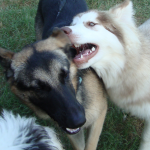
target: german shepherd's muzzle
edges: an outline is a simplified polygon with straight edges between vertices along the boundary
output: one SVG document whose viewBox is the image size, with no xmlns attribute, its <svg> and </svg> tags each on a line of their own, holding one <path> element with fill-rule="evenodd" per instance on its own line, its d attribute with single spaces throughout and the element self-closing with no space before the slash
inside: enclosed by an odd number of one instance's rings
<svg viewBox="0 0 150 150">
<path fill-rule="evenodd" d="M 0 48 L 0 61 L 2 65 L 6 68 L 6 76 L 11 85 L 11 90 L 27 105 L 37 113 L 37 115 L 43 118 L 48 118 L 49 116 L 55 120 L 59 125 L 61 127 L 66 131 L 71 134 L 79 132 L 79 128 L 86 122 L 85 116 L 85 112 L 82 105 L 77 101 L 75 92 L 71 80 L 75 77 L 71 73 L 73 68 L 73 73 L 76 73 L 76 66 L 70 66 L 73 55 L 73 48 L 71 51 L 69 46 L 70 42 L 68 38 L 67 38 L 61 30 L 55 29 L 52 34 L 48 39 L 36 42 L 23 48 L 23 50 L 17 53 L 13 53 Z M 69 132 L 69 128 L 74 129 L 73 132 Z"/>
</svg>

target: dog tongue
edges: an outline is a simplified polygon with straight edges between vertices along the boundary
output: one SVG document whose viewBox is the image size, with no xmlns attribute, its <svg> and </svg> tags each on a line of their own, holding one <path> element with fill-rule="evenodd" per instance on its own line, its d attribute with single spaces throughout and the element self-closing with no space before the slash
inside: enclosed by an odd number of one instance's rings
<svg viewBox="0 0 150 150">
<path fill-rule="evenodd" d="M 88 49 L 81 52 L 81 53 L 75 56 L 74 61 L 76 64 L 77 65 L 79 65 L 83 63 L 88 62 L 90 53 L 90 51 L 92 50 Z"/>
</svg>

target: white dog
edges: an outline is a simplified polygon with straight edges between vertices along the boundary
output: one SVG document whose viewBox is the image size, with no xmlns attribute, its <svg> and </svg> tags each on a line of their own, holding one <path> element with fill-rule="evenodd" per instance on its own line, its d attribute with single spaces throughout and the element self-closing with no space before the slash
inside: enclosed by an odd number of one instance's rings
<svg viewBox="0 0 150 150">
<path fill-rule="evenodd" d="M 103 79 L 106 89 L 112 101 L 121 108 L 140 118 L 145 119 L 146 121 L 145 129 L 143 133 L 142 141 L 140 146 L 140 150 L 150 150 L 150 38 L 147 38 L 150 34 L 146 35 L 146 33 L 141 33 L 141 31 L 144 27 L 144 25 L 140 27 L 140 31 L 136 25 L 133 16 L 134 14 L 133 5 L 130 0 L 125 0 L 124 2 L 114 7 L 107 11 L 90 10 L 84 13 L 79 14 L 75 16 L 71 25 L 71 26 L 62 28 L 71 40 L 78 53 L 74 60 L 80 69 L 86 68 L 90 66 L 96 71 L 99 77 Z M 145 31 L 150 31 L 145 29 Z"/>
<path fill-rule="evenodd" d="M 46 127 L 41 126 L 35 123 L 35 118 L 28 118 L 22 117 L 19 115 L 15 115 L 11 112 L 4 110 L 2 114 L 2 117 L 0 117 L 0 150 L 63 150 L 62 146 L 59 141 L 59 140 L 56 135 L 56 134 L 53 129 Z"/>
</svg>

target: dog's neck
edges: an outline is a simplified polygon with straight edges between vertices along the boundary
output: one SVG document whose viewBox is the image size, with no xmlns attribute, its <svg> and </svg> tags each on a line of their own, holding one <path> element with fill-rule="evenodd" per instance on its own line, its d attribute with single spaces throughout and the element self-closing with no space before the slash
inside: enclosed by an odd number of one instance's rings
<svg viewBox="0 0 150 150">
<path fill-rule="evenodd" d="M 147 90 L 143 90 L 144 92 L 147 91 L 147 93 L 150 89 L 150 86 L 147 85 L 148 81 L 150 84 L 150 74 L 148 70 L 150 65 L 150 52 L 148 52 L 148 49 L 150 49 L 148 42 L 145 38 L 140 35 L 139 36 L 138 41 L 134 43 L 131 41 L 125 48 L 125 54 L 121 56 L 113 56 L 109 61 L 109 57 L 105 60 L 97 62 L 97 63 L 92 66 L 100 77 L 103 79 L 106 88 L 109 95 L 114 102 L 116 100 L 114 99 L 132 100 L 130 99 L 137 100 L 137 97 L 134 97 L 134 95 L 139 95 L 139 97 L 142 97 L 146 94 L 141 92 L 141 89 L 145 88 L 146 89 L 147 87 Z"/>
<path fill-rule="evenodd" d="M 97 72 L 98 76 L 102 78 L 107 89 L 108 88 L 113 87 L 113 86 L 115 83 L 119 75 L 124 67 L 125 61 L 123 57 L 121 60 L 121 57 L 116 57 L 118 56 L 114 57 L 112 58 L 114 58 L 114 62 L 110 61 L 112 62 L 108 61 L 109 58 L 106 58 L 108 59 L 102 61 L 102 62 L 100 61 L 95 64 L 92 66 L 95 71 Z M 120 63 L 117 63 L 118 62 Z"/>
</svg>

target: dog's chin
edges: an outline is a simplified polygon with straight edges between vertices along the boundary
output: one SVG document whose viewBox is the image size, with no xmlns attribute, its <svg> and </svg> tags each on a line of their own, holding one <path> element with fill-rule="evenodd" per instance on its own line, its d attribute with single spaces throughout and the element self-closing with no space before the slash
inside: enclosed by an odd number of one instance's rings
<svg viewBox="0 0 150 150">
<path fill-rule="evenodd" d="M 77 51 L 77 55 L 75 56 L 73 60 L 75 64 L 76 64 L 79 69 L 82 69 L 90 67 L 89 62 L 90 59 L 94 57 L 97 53 L 99 48 L 100 47 L 94 44 L 88 43 L 86 44 L 79 45 L 77 44 L 73 44 L 73 46 L 76 50 Z"/>
</svg>

